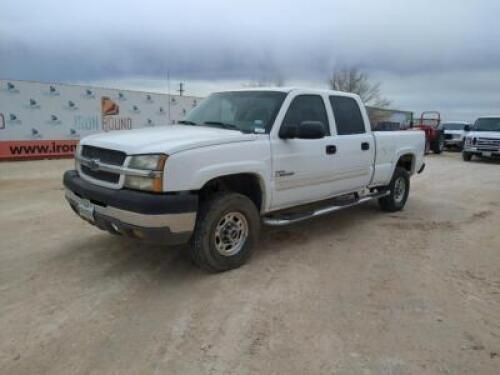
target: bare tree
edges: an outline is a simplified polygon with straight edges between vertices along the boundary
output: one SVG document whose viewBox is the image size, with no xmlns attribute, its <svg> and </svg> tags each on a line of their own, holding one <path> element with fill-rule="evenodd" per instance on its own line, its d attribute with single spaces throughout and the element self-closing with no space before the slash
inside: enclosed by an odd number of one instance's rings
<svg viewBox="0 0 500 375">
<path fill-rule="evenodd" d="M 381 83 L 380 82 L 374 83 L 370 82 L 368 74 L 361 72 L 357 67 L 343 67 L 334 70 L 328 81 L 330 88 L 334 90 L 354 93 L 359 95 L 364 103 L 370 105 L 381 108 L 388 107 L 391 103 L 388 99 L 382 96 L 380 87 Z"/>
</svg>

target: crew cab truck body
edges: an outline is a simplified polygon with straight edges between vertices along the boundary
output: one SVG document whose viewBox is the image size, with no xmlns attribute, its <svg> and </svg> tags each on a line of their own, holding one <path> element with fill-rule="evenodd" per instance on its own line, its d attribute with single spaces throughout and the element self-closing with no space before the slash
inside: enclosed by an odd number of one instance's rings
<svg viewBox="0 0 500 375">
<path fill-rule="evenodd" d="M 464 146 L 462 154 L 464 161 L 470 161 L 473 156 L 488 157 L 488 158 L 495 157 L 500 157 L 500 116 L 484 116 L 476 120 L 473 127 L 467 126 L 465 127 L 466 134 Z"/>
<path fill-rule="evenodd" d="M 425 139 L 423 131 L 372 132 L 364 106 L 358 96 L 334 91 L 275 88 L 221 92 L 210 95 L 178 125 L 96 135 L 82 139 L 75 155 L 77 169 L 65 172 L 66 197 L 74 211 L 86 220 L 112 233 L 175 244 L 189 241 L 191 256 L 196 264 L 211 271 L 222 271 L 240 266 L 247 260 L 257 239 L 261 222 L 270 225 L 284 225 L 378 198 L 382 208 L 389 211 L 403 209 L 409 192 L 410 176 L 423 170 Z"/>
</svg>

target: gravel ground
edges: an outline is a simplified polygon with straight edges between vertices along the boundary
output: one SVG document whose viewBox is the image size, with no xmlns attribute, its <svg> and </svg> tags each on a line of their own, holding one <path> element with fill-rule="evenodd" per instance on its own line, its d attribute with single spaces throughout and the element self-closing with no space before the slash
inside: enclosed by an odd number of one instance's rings
<svg viewBox="0 0 500 375">
<path fill-rule="evenodd" d="M 457 152 L 438 156 L 429 155 L 425 172 L 412 180 L 412 191 L 404 212 L 385 214 L 371 203 L 285 229 L 266 229 L 251 263 L 237 270 L 222 274 L 206 274 L 190 265 L 184 247 L 166 248 L 112 236 L 83 222 L 66 206 L 61 185 L 61 173 L 73 165 L 70 160 L 0 163 L 0 374 L 352 374 L 500 374 L 500 163 L 483 161 L 463 162 Z"/>
</svg>

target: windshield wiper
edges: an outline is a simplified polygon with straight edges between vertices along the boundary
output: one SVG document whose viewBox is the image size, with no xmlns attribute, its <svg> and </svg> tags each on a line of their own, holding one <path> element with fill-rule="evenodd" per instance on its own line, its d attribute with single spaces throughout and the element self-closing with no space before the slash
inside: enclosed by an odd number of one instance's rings
<svg viewBox="0 0 500 375">
<path fill-rule="evenodd" d="M 181 120 L 176 123 L 178 124 L 193 125 L 198 125 L 198 124 L 192 121 L 186 120 Z"/>
<path fill-rule="evenodd" d="M 225 129 L 233 130 L 237 130 L 241 131 L 237 126 L 232 124 L 216 121 L 206 121 L 202 124 L 211 125 L 213 125 L 221 127 Z"/>
</svg>

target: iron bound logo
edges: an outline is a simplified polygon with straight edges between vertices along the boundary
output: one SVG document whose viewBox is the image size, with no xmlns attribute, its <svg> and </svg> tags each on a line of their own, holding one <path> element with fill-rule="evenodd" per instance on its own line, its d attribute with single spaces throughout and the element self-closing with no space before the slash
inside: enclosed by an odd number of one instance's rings
<svg viewBox="0 0 500 375">
<path fill-rule="evenodd" d="M 80 134 L 75 129 L 71 128 L 68 133 L 67 136 L 70 138 L 74 139 L 78 139 L 80 138 Z"/>
<path fill-rule="evenodd" d="M 22 124 L 22 121 L 18 118 L 16 114 L 10 113 L 9 112 L 9 116 L 7 120 L 7 124 L 12 125 L 18 125 Z"/>
<path fill-rule="evenodd" d="M 6 86 L 1 88 L 0 91 L 5 92 L 11 94 L 15 94 L 19 93 L 19 91 L 16 87 L 12 82 L 7 82 Z"/>
<path fill-rule="evenodd" d="M 146 97 L 145 102 L 148 103 L 154 103 L 154 101 L 151 95 L 149 94 L 147 94 Z"/>
<path fill-rule="evenodd" d="M 53 85 L 49 85 L 49 87 L 48 91 L 44 92 L 44 95 L 49 96 L 59 96 L 60 94 L 57 90 L 55 86 Z"/>
<path fill-rule="evenodd" d="M 33 128 L 32 127 L 31 132 L 29 136 L 31 139 L 40 139 L 42 138 L 42 134 L 35 128 Z"/>
<path fill-rule="evenodd" d="M 130 109 L 130 113 L 135 114 L 140 114 L 141 112 L 138 106 L 137 105 L 133 105 L 131 111 Z"/>
<path fill-rule="evenodd" d="M 127 99 L 123 93 L 121 92 L 119 92 L 118 95 L 118 100 L 121 101 L 126 101 Z"/>
<path fill-rule="evenodd" d="M 74 111 L 78 109 L 78 107 L 72 100 L 68 100 L 67 104 L 63 107 L 67 110 L 70 111 Z"/>
<path fill-rule="evenodd" d="M 145 125 L 143 126 L 148 127 L 154 127 L 155 125 L 154 121 L 152 119 L 148 118 L 146 121 Z"/>
<path fill-rule="evenodd" d="M 25 108 L 30 109 L 40 109 L 40 106 L 35 99 L 31 98 L 30 98 L 27 105 L 26 104 Z"/>
<path fill-rule="evenodd" d="M 120 110 L 118 104 L 108 97 L 102 97 L 101 100 L 102 127 L 105 132 L 112 130 L 128 130 L 132 129 L 132 119 L 129 117 L 119 117 Z"/>
<path fill-rule="evenodd" d="M 90 89 L 86 89 L 84 93 L 82 95 L 83 98 L 88 99 L 94 99 L 95 97 L 95 96 L 92 90 Z"/>
<path fill-rule="evenodd" d="M 3 114 L 1 112 L 0 114 L 0 129 L 5 129 L 5 119 Z"/>
<path fill-rule="evenodd" d="M 157 112 L 158 115 L 162 116 L 166 114 L 166 113 L 163 107 L 159 107 L 158 111 Z"/>
<path fill-rule="evenodd" d="M 101 111 L 103 116 L 116 115 L 120 114 L 119 113 L 119 105 L 114 102 L 113 100 L 108 97 L 102 97 L 101 100 Z"/>
<path fill-rule="evenodd" d="M 61 123 L 61 121 L 56 115 L 52 114 L 48 120 L 46 122 L 47 124 L 52 125 L 60 125 Z"/>
</svg>

